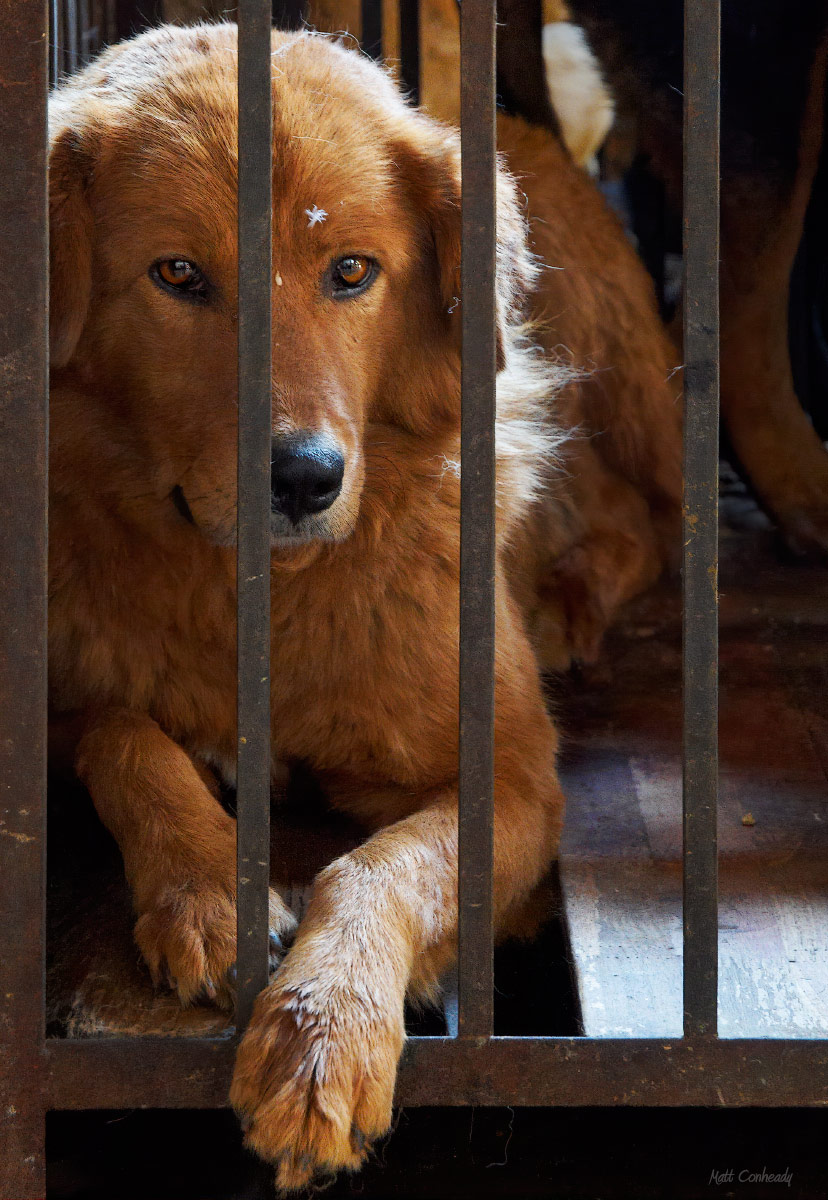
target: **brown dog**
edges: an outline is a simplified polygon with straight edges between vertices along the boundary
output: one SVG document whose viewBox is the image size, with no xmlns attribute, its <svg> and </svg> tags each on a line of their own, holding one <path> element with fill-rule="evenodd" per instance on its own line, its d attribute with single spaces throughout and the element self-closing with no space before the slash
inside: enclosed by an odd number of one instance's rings
<svg viewBox="0 0 828 1200">
<path fill-rule="evenodd" d="M 456 136 L 408 107 L 378 67 L 319 36 L 273 34 L 274 143 L 272 725 L 277 757 L 310 763 L 332 800 L 374 832 L 362 847 L 323 870 L 292 948 L 258 1003 L 239 1055 L 232 1100 L 249 1121 L 248 1143 L 278 1166 L 281 1186 L 299 1186 L 321 1168 L 356 1167 L 389 1123 L 406 993 L 429 994 L 454 954 L 457 920 L 457 670 L 459 391 L 459 162 Z M 75 766 L 122 851 L 137 913 L 136 940 L 156 980 L 167 975 L 185 1002 L 203 994 L 225 1000 L 235 949 L 235 827 L 210 788 L 216 771 L 232 780 L 235 741 L 236 203 L 236 34 L 232 25 L 157 30 L 113 49 L 55 95 L 51 111 L 52 381 L 50 661 L 52 707 L 76 736 Z M 634 258 L 590 187 L 560 156 L 538 201 L 548 223 L 537 243 L 553 264 L 548 336 L 603 370 L 580 385 L 530 344 L 523 324 L 522 301 L 534 278 L 518 193 L 505 172 L 498 180 L 498 522 L 496 718 L 495 908 L 498 925 L 520 906 L 554 857 L 564 807 L 555 772 L 555 731 L 546 711 L 526 618 L 553 658 L 567 655 L 582 610 L 605 613 L 659 568 L 659 523 L 675 513 L 677 426 L 651 300 L 626 273 Z M 557 391 L 563 410 L 584 423 L 562 477 L 552 469 L 567 449 L 549 414 Z M 276 941 L 294 936 L 294 919 L 274 892 L 270 912 Z M 514 151 L 536 164 L 543 147 L 515 126 Z"/>
</svg>

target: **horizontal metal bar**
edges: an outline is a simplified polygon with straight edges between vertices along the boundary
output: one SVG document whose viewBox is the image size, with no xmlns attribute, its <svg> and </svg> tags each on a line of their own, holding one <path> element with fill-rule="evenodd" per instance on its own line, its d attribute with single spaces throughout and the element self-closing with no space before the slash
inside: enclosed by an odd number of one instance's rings
<svg viewBox="0 0 828 1200">
<path fill-rule="evenodd" d="M 270 672 L 271 352 L 272 101 L 271 82 L 271 0 L 239 0 L 239 181 L 238 462 L 237 575 L 238 597 L 238 657 L 237 838 L 238 888 L 237 1026 L 244 1029 L 256 996 L 268 983 L 268 906 L 271 752 L 270 729 Z"/>
<path fill-rule="evenodd" d="M 496 1038 L 483 1042 L 467 1039 L 417 1037 L 406 1043 L 395 1099 L 400 1105 L 694 1106 L 788 1106 L 811 1107 L 828 1105 L 828 1041 L 723 1040 L 669 1041 L 654 1039 Z M 47 1043 L 49 1107 L 55 1109 L 143 1107 L 225 1107 L 236 1046 L 231 1040 L 138 1039 L 54 1040 Z"/>
<path fill-rule="evenodd" d="M 45 1196 L 45 1116 L 42 1094 L 44 1019 L 45 834 L 47 659 L 48 296 L 47 115 L 48 67 L 48 8 L 45 0 L 4 4 L 0 10 L 0 142 L 4 151 L 0 174 L 0 584 L 0 915 L 0 1197 Z"/>
<path fill-rule="evenodd" d="M 495 55 L 495 0 L 464 0 L 461 12 L 462 241 L 462 449 L 460 546 L 459 813 L 459 1034 L 484 1037 L 492 1033 L 493 1009 L 492 875 L 493 859 L 495 572 L 495 189 L 496 151 L 494 81 Z"/>
<path fill-rule="evenodd" d="M 684 725 L 683 792 L 684 870 L 684 1031 L 687 1036 L 717 1032 L 718 956 L 717 837 L 718 753 L 718 505 L 719 353 L 719 112 L 720 0 L 687 0 L 685 6 L 684 121 L 684 352 L 685 356 L 683 634 Z"/>
</svg>

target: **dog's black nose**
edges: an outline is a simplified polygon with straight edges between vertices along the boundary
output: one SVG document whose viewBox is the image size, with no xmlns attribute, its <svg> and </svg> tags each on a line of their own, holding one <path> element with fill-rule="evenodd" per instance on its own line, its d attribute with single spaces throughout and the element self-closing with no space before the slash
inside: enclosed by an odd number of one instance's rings
<svg viewBox="0 0 828 1200">
<path fill-rule="evenodd" d="M 333 505 L 341 490 L 345 464 L 343 456 L 327 439 L 318 435 L 301 433 L 273 440 L 271 455 L 271 501 L 273 509 L 287 516 L 294 524 L 309 515 L 321 512 Z"/>
</svg>

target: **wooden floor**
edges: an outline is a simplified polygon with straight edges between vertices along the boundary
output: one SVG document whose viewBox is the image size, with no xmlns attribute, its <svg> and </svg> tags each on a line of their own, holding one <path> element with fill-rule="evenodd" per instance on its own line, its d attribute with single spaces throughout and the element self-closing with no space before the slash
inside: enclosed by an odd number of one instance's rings
<svg viewBox="0 0 828 1200">
<path fill-rule="evenodd" d="M 827 1036 L 828 1020 L 828 570 L 779 560 L 769 532 L 725 527 L 722 534 L 721 601 L 720 1033 L 724 1036 Z M 569 807 L 561 858 L 563 907 L 583 1032 L 595 1036 L 678 1036 L 681 1032 L 680 612 L 677 586 L 666 585 L 636 603 L 609 639 L 601 666 L 554 686 L 556 708 L 566 733 L 562 770 Z M 205 1006 L 182 1010 L 172 994 L 154 994 L 131 938 L 129 904 L 116 852 L 82 799 L 58 796 L 50 824 L 50 957 L 48 1015 L 51 1034 L 77 1036 L 147 1033 L 192 1036 L 226 1029 L 229 1016 Z M 498 986 L 501 1008 L 507 991 L 513 999 L 511 1015 L 499 1032 L 570 1033 L 577 1029 L 550 1017 L 549 987 L 567 988 L 564 952 L 547 933 L 527 957 L 502 957 L 510 983 Z M 296 896 L 324 862 L 357 841 L 358 832 L 340 821 L 311 827 L 288 809 L 279 816 L 273 839 L 273 876 L 292 879 Z M 547 959 L 557 952 L 564 967 L 551 981 Z M 284 848 L 301 845 L 300 870 Z M 748 511 L 740 523 L 756 526 Z M 727 510 L 739 517 L 736 501 Z"/>
<path fill-rule="evenodd" d="M 719 1035 L 791 1037 L 828 1036 L 828 570 L 780 561 L 770 533 L 723 526 L 721 548 L 720 850 Z M 679 1036 L 681 1032 L 681 907 L 680 610 L 676 590 L 664 587 L 637 602 L 611 637 L 603 664 L 567 690 L 560 702 L 570 734 L 562 768 L 569 811 L 561 854 L 562 888 L 585 1034 L 596 1036 Z M 724 507 L 744 525 L 738 502 Z"/>
</svg>

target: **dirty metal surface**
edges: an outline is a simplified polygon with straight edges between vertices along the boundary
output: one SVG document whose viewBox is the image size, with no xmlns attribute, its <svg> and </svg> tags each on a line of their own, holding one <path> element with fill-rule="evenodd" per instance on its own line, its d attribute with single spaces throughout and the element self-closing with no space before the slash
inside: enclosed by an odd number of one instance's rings
<svg viewBox="0 0 828 1200">
<path fill-rule="evenodd" d="M 0 1197 L 44 1197 L 44 1112 L 41 1094 L 43 1025 L 45 878 L 47 495 L 48 370 L 48 246 L 46 180 L 46 100 L 48 80 L 48 9 L 42 0 L 24 4 L 4 4 L 0 10 L 0 143 L 4 147 L 0 178 L 0 518 L 0 913 Z"/>
<path fill-rule="evenodd" d="M 828 1104 L 828 1045 L 825 1041 L 721 1040 L 530 1038 L 498 1037 L 491 1039 L 420 1037 L 408 1041 L 401 1067 L 395 1101 L 402 1105 L 499 1105 L 598 1106 L 608 1105 L 817 1106 Z M 225 1106 L 235 1047 L 232 1040 L 104 1039 L 48 1043 L 50 1108 L 219 1107 Z"/>
<path fill-rule="evenodd" d="M 237 837 L 238 885 L 237 1023 L 242 1030 L 249 1019 L 255 997 L 268 983 L 268 919 L 270 788 L 271 771 L 270 696 L 271 327 L 272 113 L 270 36 L 271 10 L 269 0 L 241 0 L 239 7 L 239 214 L 238 431 L 238 672 Z"/>
<path fill-rule="evenodd" d="M 459 1030 L 461 1035 L 490 1035 L 493 1021 L 492 879 L 493 860 L 495 565 L 495 181 L 496 159 L 495 100 L 495 0 L 464 0 L 461 12 L 462 239 L 462 453 L 460 573 L 459 904 Z"/>
<path fill-rule="evenodd" d="M 685 11 L 684 56 L 684 388 L 685 400 L 684 445 L 683 595 L 684 761 L 683 772 L 684 840 L 683 930 L 684 934 L 684 1031 L 687 1036 L 717 1033 L 717 1003 L 718 593 L 719 267 L 719 114 L 720 0 L 686 0 Z"/>
</svg>

